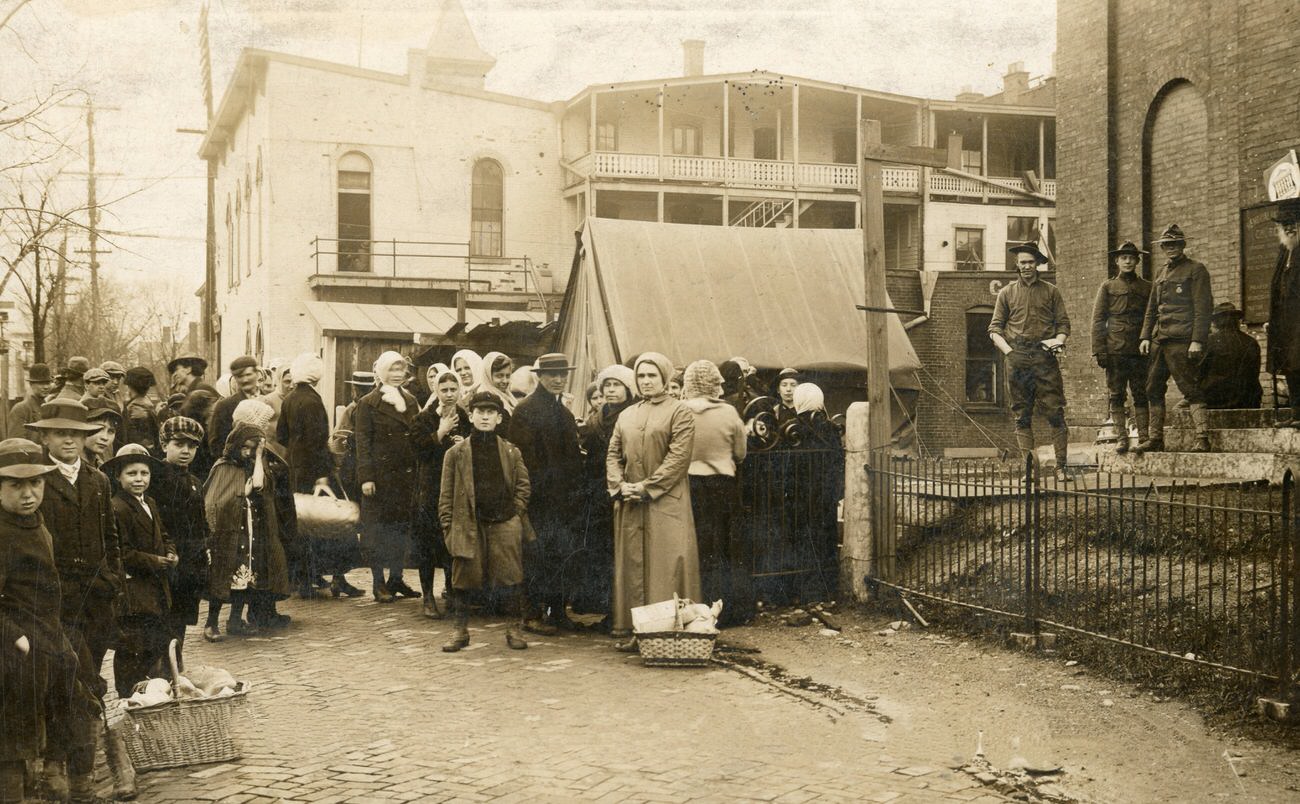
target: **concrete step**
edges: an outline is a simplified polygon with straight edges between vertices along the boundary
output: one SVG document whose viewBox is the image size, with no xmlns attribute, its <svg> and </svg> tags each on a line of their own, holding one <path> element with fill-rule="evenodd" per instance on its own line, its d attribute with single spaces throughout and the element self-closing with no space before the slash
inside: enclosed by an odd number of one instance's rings
<svg viewBox="0 0 1300 804">
<path fill-rule="evenodd" d="M 1271 428 L 1281 413 L 1281 418 L 1290 418 L 1289 408 L 1279 411 L 1269 408 L 1245 410 L 1209 410 L 1209 427 L 1213 429 L 1240 429 Z M 1193 425 L 1189 409 L 1175 407 L 1167 410 L 1166 426 L 1191 428 Z"/>
<path fill-rule="evenodd" d="M 1270 453 L 1292 455 L 1300 455 L 1300 430 L 1293 429 L 1252 428 L 1248 429 L 1211 429 L 1208 434 L 1212 451 L 1224 453 Z M 1166 448 L 1172 451 L 1189 451 L 1195 443 L 1195 433 L 1193 429 L 1178 427 L 1167 427 L 1165 431 Z"/>
<path fill-rule="evenodd" d="M 1220 479 L 1226 481 L 1254 481 L 1264 479 L 1274 483 L 1279 482 L 1288 467 L 1296 473 L 1300 475 L 1300 456 L 1258 452 L 1211 452 L 1201 453 L 1170 451 L 1140 455 L 1116 455 L 1111 447 L 1097 450 L 1097 463 L 1101 471 L 1179 478 Z"/>
</svg>

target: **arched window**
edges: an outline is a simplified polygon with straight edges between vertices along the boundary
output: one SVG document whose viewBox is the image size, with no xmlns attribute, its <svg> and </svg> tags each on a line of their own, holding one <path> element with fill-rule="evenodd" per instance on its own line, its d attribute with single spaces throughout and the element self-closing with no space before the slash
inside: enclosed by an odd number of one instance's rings
<svg viewBox="0 0 1300 804">
<path fill-rule="evenodd" d="M 371 206 L 371 180 L 372 172 L 370 160 L 359 152 L 348 152 L 338 162 L 337 189 L 338 271 L 367 272 L 371 269 L 370 260 L 372 233 Z"/>
<path fill-rule="evenodd" d="M 470 254 L 476 256 L 503 257 L 503 171 L 500 163 L 492 159 L 480 159 L 474 165 L 472 178 L 471 227 Z"/>
</svg>

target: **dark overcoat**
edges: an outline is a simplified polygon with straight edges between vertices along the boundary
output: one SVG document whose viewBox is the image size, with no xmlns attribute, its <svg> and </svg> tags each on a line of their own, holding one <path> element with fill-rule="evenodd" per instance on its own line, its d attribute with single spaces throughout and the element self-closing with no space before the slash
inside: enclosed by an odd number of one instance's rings
<svg viewBox="0 0 1300 804">
<path fill-rule="evenodd" d="M 208 589 L 211 600 L 229 601 L 232 574 L 242 565 L 250 564 L 256 579 L 251 588 L 269 592 L 279 597 L 287 597 L 290 590 L 286 552 L 286 540 L 292 549 L 297 540 L 296 517 L 291 490 L 287 488 L 287 469 L 268 444 L 265 456 L 268 464 L 262 489 L 244 494 L 249 470 L 229 458 L 222 458 L 214 465 L 204 488 L 204 508 L 210 534 L 211 558 Z M 249 526 L 250 505 L 252 522 L 251 545 Z"/>
<path fill-rule="evenodd" d="M 187 470 L 167 463 L 153 475 L 149 490 L 160 514 L 163 530 L 174 545 L 179 561 L 170 576 L 174 615 L 179 616 L 179 621 L 190 625 L 197 624 L 198 600 L 206 593 L 208 571 L 208 528 L 204 513 L 203 493 L 198 479 Z"/>
<path fill-rule="evenodd" d="M 361 496 L 362 525 L 395 524 L 408 523 L 413 519 L 417 476 L 417 461 L 412 432 L 417 406 L 415 397 L 401 390 L 406 407 L 402 412 L 383 400 L 380 389 L 376 389 L 359 399 L 353 418 L 358 485 L 374 482 L 376 490 L 372 496 Z"/>
<path fill-rule="evenodd" d="M 45 491 L 40 509 L 43 520 L 53 539 L 55 561 L 60 577 L 64 625 L 110 640 L 115 628 L 115 602 L 122 589 L 123 576 L 120 545 L 111 503 L 112 494 L 107 476 L 83 462 L 74 487 L 57 471 L 45 475 Z"/>
<path fill-rule="evenodd" d="M 334 462 L 328 448 L 330 432 L 328 416 L 322 398 L 312 385 L 301 383 L 294 387 L 282 402 L 276 430 L 276 440 L 284 446 L 289 467 L 290 486 L 295 493 L 310 493 L 317 479 L 331 476 Z"/>
<path fill-rule="evenodd" d="M 452 556 L 459 559 L 479 559 L 480 541 L 475 502 L 471 441 L 467 438 L 449 450 L 444 459 L 439 502 L 439 518 L 445 534 L 447 547 Z M 497 437 L 497 445 L 506 486 L 513 490 L 516 509 L 521 521 L 524 542 L 533 542 L 536 536 L 529 519 L 528 510 L 530 491 L 530 479 L 518 448 L 505 439 Z"/>
<path fill-rule="evenodd" d="M 122 546 L 122 563 L 126 575 L 122 605 L 118 616 L 127 617 L 146 616 L 160 618 L 170 612 L 171 596 L 167 570 L 155 566 L 151 559 L 175 552 L 175 548 L 164 532 L 161 514 L 153 499 L 146 496 L 143 503 L 122 489 L 114 495 L 111 502 Z"/>
<path fill-rule="evenodd" d="M 418 462 L 415 523 L 418 537 L 421 530 L 441 530 L 438 518 L 438 503 L 441 485 L 442 467 L 447 452 L 461 439 L 467 438 L 473 429 L 467 412 L 457 404 L 455 411 L 457 420 L 451 431 L 440 440 L 437 435 L 441 419 L 436 403 L 417 413 L 413 425 L 413 438 L 416 449 Z"/>
<path fill-rule="evenodd" d="M 1211 333 L 1207 340 L 1204 359 L 1200 363 L 1198 380 L 1207 406 L 1213 409 L 1258 409 L 1262 400 L 1262 389 L 1259 377 L 1260 369 L 1260 348 L 1257 341 L 1247 333 L 1235 328 Z"/>
<path fill-rule="evenodd" d="M 1267 345 L 1268 371 L 1279 374 L 1300 371 L 1300 266 L 1287 267 L 1288 251 L 1284 248 L 1280 248 L 1276 267 L 1272 278 L 1270 292 L 1270 308 Z"/>
<path fill-rule="evenodd" d="M 209 420 L 203 423 L 207 429 L 207 442 L 211 454 L 218 456 L 222 454 L 225 447 L 225 442 L 233 428 L 233 415 L 235 409 L 241 401 L 250 398 L 240 390 L 231 395 L 220 400 L 213 406 Z"/>
<path fill-rule="evenodd" d="M 126 403 L 123 414 L 124 420 L 119 439 L 123 443 L 134 443 L 145 447 L 152 454 L 158 454 L 160 446 L 158 439 L 160 422 L 152 404 L 147 397 L 134 397 Z"/>
</svg>

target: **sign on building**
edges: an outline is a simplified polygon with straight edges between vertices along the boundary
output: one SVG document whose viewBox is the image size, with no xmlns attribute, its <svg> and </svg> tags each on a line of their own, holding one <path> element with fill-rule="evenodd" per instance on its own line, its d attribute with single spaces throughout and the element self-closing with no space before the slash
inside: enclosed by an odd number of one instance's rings
<svg viewBox="0 0 1300 804">
<path fill-rule="evenodd" d="M 1284 157 L 1273 164 L 1265 173 L 1265 181 L 1270 202 L 1300 197 L 1300 164 L 1298 164 L 1296 151 L 1292 148 Z"/>
</svg>

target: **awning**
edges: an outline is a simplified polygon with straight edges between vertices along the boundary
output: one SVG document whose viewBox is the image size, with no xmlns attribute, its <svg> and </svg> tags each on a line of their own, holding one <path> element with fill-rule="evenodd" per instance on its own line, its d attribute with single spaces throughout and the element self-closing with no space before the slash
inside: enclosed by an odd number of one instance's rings
<svg viewBox="0 0 1300 804">
<path fill-rule="evenodd" d="M 308 312 L 319 326 L 323 335 L 403 338 L 424 335 L 445 335 L 458 331 L 457 309 L 453 307 L 373 304 L 338 302 L 311 301 L 305 302 Z M 471 331 L 481 326 L 497 326 L 512 322 L 526 322 L 539 326 L 546 323 L 545 315 L 542 311 L 465 308 L 465 331 Z"/>
<path fill-rule="evenodd" d="M 756 367 L 861 371 L 866 369 L 867 317 L 855 307 L 865 298 L 861 231 L 855 230 L 738 228 L 588 218 L 581 236 L 560 319 L 560 349 L 578 360 L 580 377 L 645 351 L 661 351 L 680 366 L 702 357 L 716 362 L 741 355 Z M 921 365 L 897 314 L 888 315 L 889 369 L 896 386 Z"/>
</svg>

